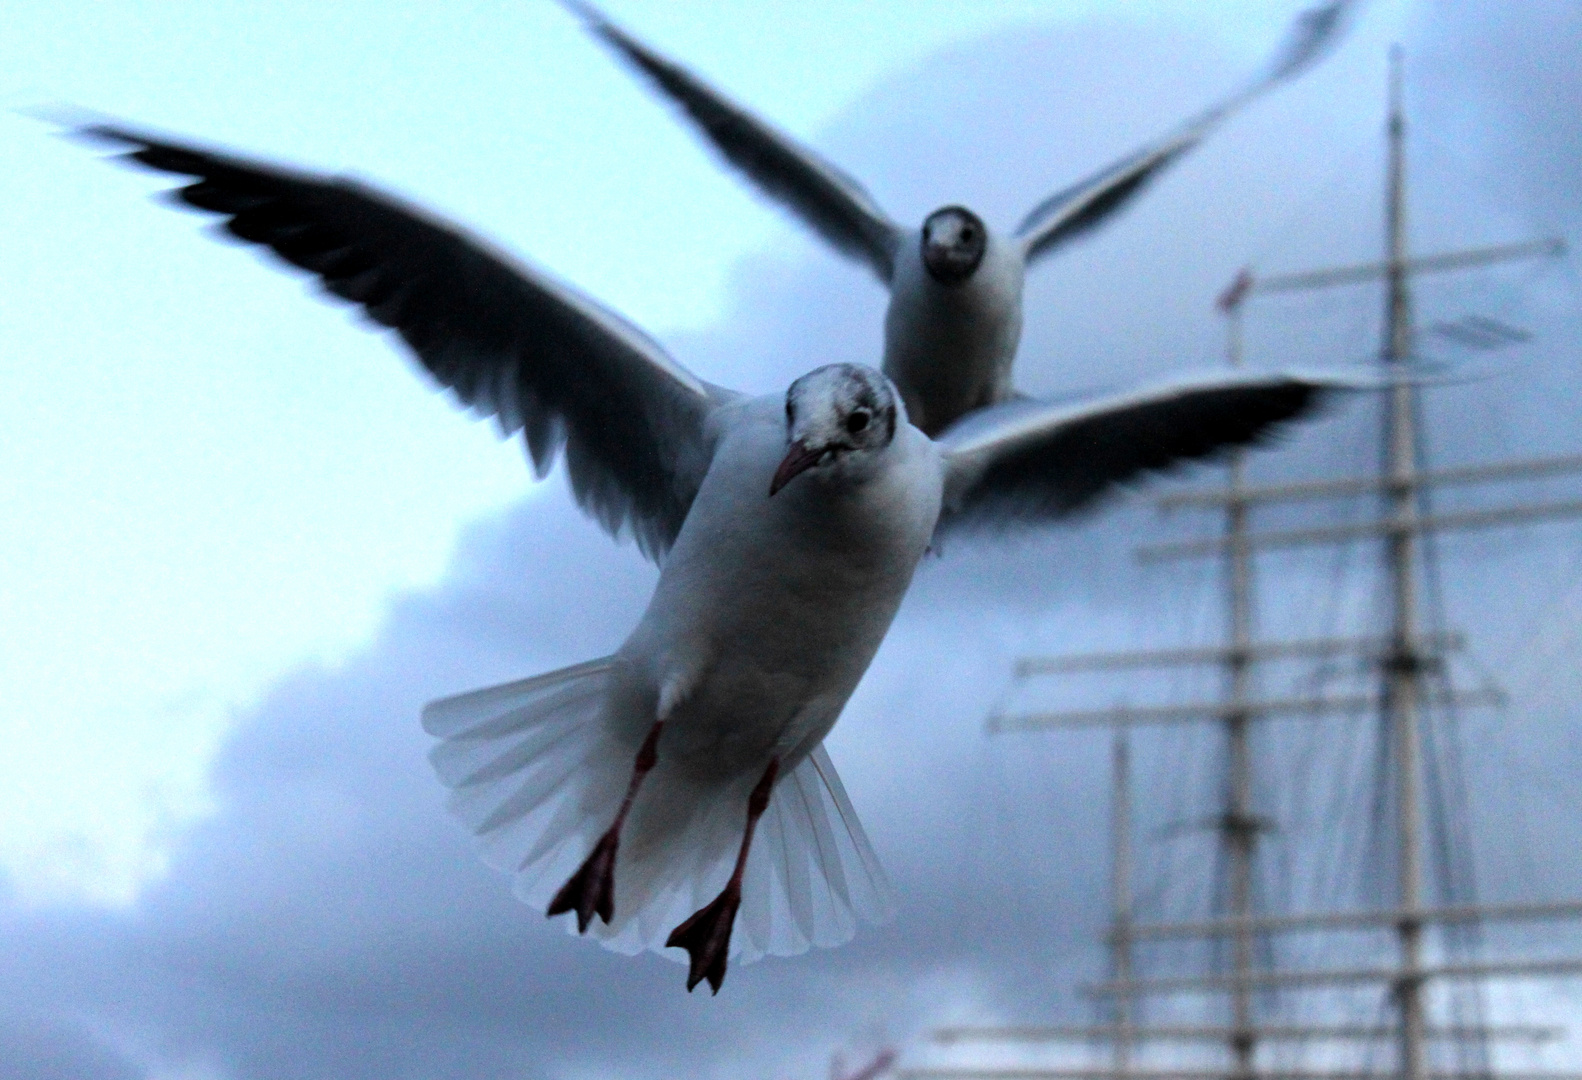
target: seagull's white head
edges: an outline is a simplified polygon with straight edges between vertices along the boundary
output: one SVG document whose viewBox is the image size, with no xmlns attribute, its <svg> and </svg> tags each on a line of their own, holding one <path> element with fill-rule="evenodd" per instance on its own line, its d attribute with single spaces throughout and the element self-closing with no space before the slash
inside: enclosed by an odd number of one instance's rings
<svg viewBox="0 0 1582 1080">
<path fill-rule="evenodd" d="M 922 228 L 922 258 L 929 275 L 943 285 L 954 285 L 963 282 L 972 276 L 982 261 L 987 245 L 988 235 L 986 226 L 978 216 L 964 207 L 952 205 L 934 211 L 925 221 Z"/>
<path fill-rule="evenodd" d="M 906 423 L 904 407 L 888 378 L 874 368 L 850 364 L 832 364 L 815 370 L 795 381 L 787 391 L 785 405 L 788 452 L 774 475 L 769 493 L 772 497 L 797 475 L 810 470 L 857 479 L 872 468 L 878 454 L 892 443 L 899 424 Z"/>
</svg>

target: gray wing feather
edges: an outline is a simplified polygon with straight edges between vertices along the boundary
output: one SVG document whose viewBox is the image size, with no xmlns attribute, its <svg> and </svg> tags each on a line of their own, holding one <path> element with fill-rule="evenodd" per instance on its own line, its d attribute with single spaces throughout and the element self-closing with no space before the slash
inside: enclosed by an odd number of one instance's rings
<svg viewBox="0 0 1582 1080">
<path fill-rule="evenodd" d="M 682 67 L 632 37 L 591 5 L 574 0 L 563 0 L 598 37 L 677 105 L 725 158 L 767 195 L 792 209 L 807 225 L 844 254 L 866 261 L 883 282 L 890 283 L 902 230 L 890 220 L 858 182 L 808 148 L 768 125 Z"/>
<path fill-rule="evenodd" d="M 495 416 L 504 435 L 521 431 L 536 470 L 542 476 L 563 445 L 578 501 L 614 535 L 629 528 L 646 554 L 656 559 L 673 543 L 713 453 L 707 415 L 731 394 L 701 382 L 669 358 L 661 347 L 614 313 L 543 274 L 518 265 L 453 227 L 351 180 L 310 176 L 152 138 L 115 126 L 101 124 L 79 130 L 78 135 L 119 146 L 126 157 L 155 170 L 196 179 L 173 195 L 187 206 L 222 215 L 232 236 L 270 248 L 283 259 L 318 276 L 329 293 L 360 306 L 375 323 L 396 330 L 431 375 L 479 414 Z"/>
<path fill-rule="evenodd" d="M 1048 521 L 1068 517 L 1094 506 L 1104 495 L 1145 475 L 1268 438 L 1280 425 L 1306 415 L 1336 392 L 1372 388 L 1374 382 L 1328 375 L 1217 373 L 1145 388 L 1141 391 L 1074 405 L 1015 401 L 976 412 L 946 431 L 940 439 L 946 462 L 945 504 L 941 519 L 941 530 Z"/>
<path fill-rule="evenodd" d="M 1102 224 L 1129 203 L 1148 183 L 1205 139 L 1229 115 L 1273 87 L 1310 66 L 1339 39 L 1349 11 L 1359 0 L 1330 0 L 1298 14 L 1269 67 L 1250 84 L 1161 139 L 1040 202 L 1016 229 L 1028 263 Z"/>
</svg>

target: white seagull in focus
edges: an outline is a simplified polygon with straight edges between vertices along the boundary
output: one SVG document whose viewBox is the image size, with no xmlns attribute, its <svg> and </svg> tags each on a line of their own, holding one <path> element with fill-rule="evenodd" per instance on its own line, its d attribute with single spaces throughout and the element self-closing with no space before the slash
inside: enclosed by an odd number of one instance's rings
<svg viewBox="0 0 1582 1080">
<path fill-rule="evenodd" d="M 221 215 L 230 234 L 267 247 L 396 332 L 436 380 L 507 433 L 520 431 L 540 475 L 563 447 L 578 502 L 616 536 L 627 530 L 663 569 L 639 625 L 613 656 L 436 702 L 424 709 L 424 727 L 440 740 L 431 757 L 457 815 L 478 838 L 485 860 L 513 876 L 518 897 L 623 952 L 686 950 L 689 990 L 705 979 L 717 993 L 729 962 L 838 944 L 891 905 L 884 875 L 822 743 L 876 652 L 929 544 L 942 529 L 1042 523 L 1066 518 L 1139 475 L 1256 439 L 1355 382 L 1326 376 L 1215 374 L 1074 406 L 1016 401 L 978 412 L 935 441 L 914 425 L 892 381 L 875 368 L 840 364 L 817 368 L 780 393 L 751 398 L 698 380 L 624 319 L 543 273 L 514 262 L 446 223 L 352 180 L 314 176 L 166 141 L 111 124 L 78 129 L 148 167 L 191 179 L 174 194 L 187 205 Z"/>
<path fill-rule="evenodd" d="M 728 162 L 841 253 L 866 264 L 890 290 L 883 368 L 900 390 L 913 423 L 932 437 L 972 410 L 1016 397 L 1011 372 L 1021 333 L 1023 282 L 1028 265 L 1109 219 L 1168 166 L 1191 150 L 1235 110 L 1314 63 L 1337 39 L 1354 0 L 1329 0 L 1299 14 L 1268 69 L 1239 91 L 1159 139 L 1040 202 L 1009 236 L 997 232 L 965 206 L 948 205 L 932 212 L 916 230 L 895 223 L 854 178 L 734 102 L 683 67 L 640 42 L 584 0 L 561 0 L 600 38 L 675 104 Z"/>
</svg>

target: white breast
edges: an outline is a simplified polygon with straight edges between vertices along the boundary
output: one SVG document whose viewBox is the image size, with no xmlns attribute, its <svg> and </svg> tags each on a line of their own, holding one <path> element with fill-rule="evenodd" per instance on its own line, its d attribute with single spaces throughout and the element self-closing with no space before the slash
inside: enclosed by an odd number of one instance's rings
<svg viewBox="0 0 1582 1080">
<path fill-rule="evenodd" d="M 932 535 L 940 507 L 941 471 L 936 447 L 908 424 L 879 458 L 882 465 L 870 479 L 854 484 L 833 483 L 815 471 L 800 476 L 774 497 L 767 495 L 771 476 L 786 450 L 782 397 L 774 396 L 743 403 L 723 418 L 727 430 L 642 621 L 620 653 L 658 695 L 668 686 L 680 702 L 666 729 L 666 750 L 714 770 L 760 769 L 771 754 L 781 755 L 783 769 L 793 768 L 829 730 L 880 644 Z"/>
<path fill-rule="evenodd" d="M 899 250 L 886 323 L 885 370 L 901 391 L 914 423 L 933 435 L 970 410 L 1007 398 L 1011 392 L 1011 368 L 1021 331 L 1024 266 L 1018 248 L 991 230 L 982 263 L 968 280 L 955 285 L 943 285 L 929 275 L 922 261 L 920 236 L 909 236 Z"/>
</svg>

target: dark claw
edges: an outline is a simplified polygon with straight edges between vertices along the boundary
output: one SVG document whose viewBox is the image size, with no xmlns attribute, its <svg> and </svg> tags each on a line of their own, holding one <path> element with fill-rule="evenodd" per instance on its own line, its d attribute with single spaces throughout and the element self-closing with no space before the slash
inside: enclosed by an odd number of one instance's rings
<svg viewBox="0 0 1582 1080">
<path fill-rule="evenodd" d="M 577 916 L 579 933 L 585 933 L 595 913 L 608 925 L 613 917 L 614 868 L 619 836 L 612 828 L 598 843 L 579 869 L 560 889 L 546 911 L 546 916 L 551 917 L 574 910 Z"/>
<path fill-rule="evenodd" d="M 715 900 L 695 913 L 672 931 L 666 943 L 667 947 L 682 947 L 690 953 L 690 968 L 686 989 L 691 992 L 701 980 L 708 980 L 714 994 L 718 993 L 726 973 L 728 948 L 735 918 L 741 902 L 740 885 L 732 880 Z"/>
</svg>

